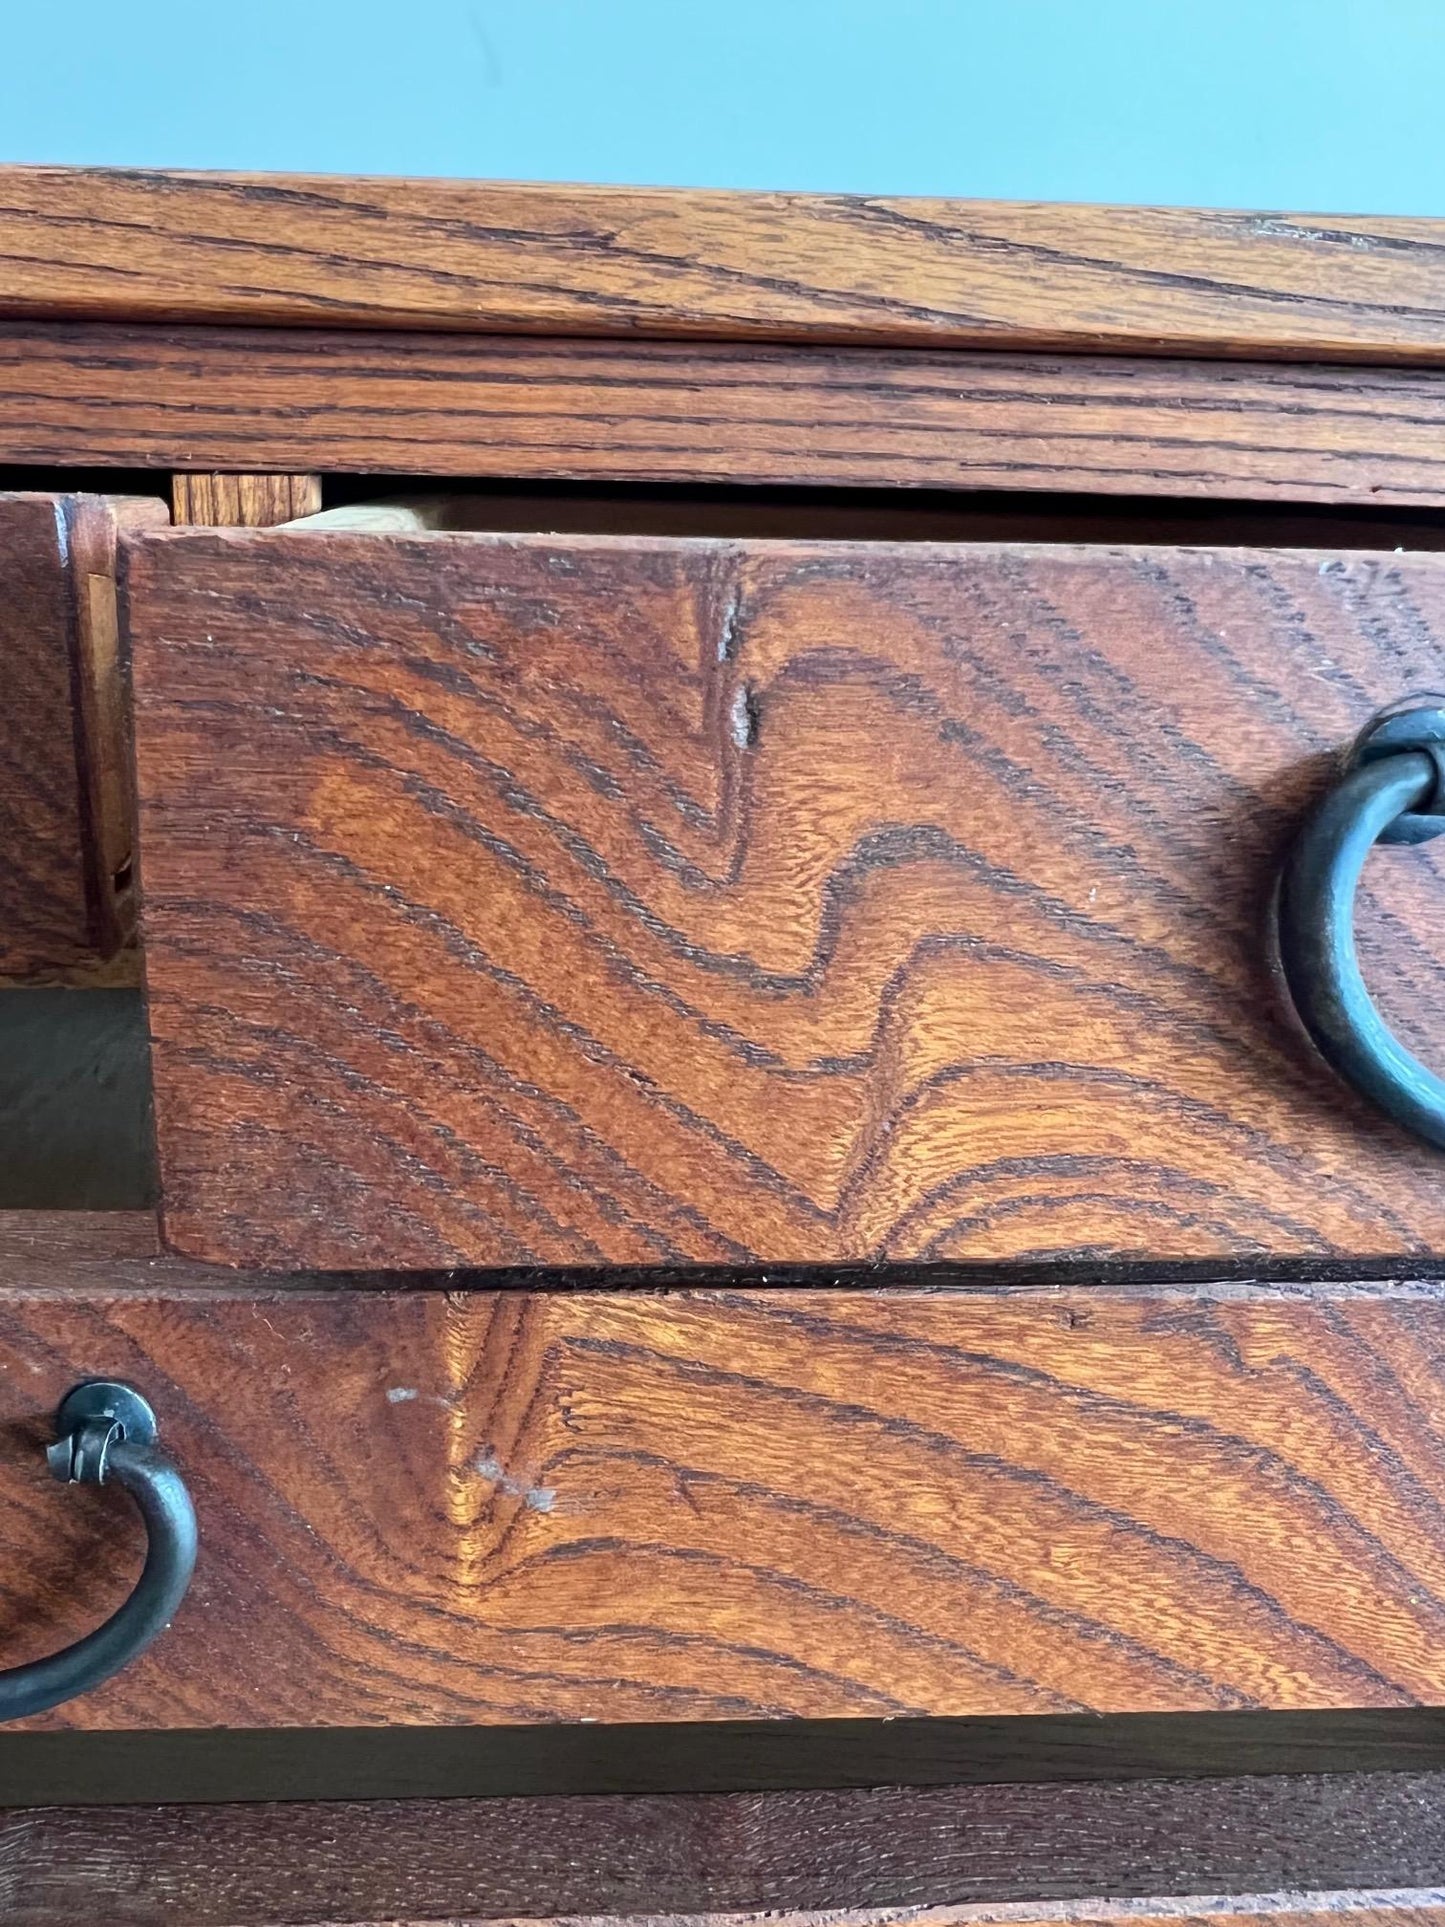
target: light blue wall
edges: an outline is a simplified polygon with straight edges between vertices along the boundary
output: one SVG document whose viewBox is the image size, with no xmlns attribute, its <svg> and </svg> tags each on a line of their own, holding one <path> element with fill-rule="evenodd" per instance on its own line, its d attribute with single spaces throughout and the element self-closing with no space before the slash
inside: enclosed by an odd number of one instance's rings
<svg viewBox="0 0 1445 1927">
<path fill-rule="evenodd" d="M 1445 215 L 1445 0 L 793 0 L 267 0 L 0 0 L 0 160 L 598 180 Z"/>
</svg>

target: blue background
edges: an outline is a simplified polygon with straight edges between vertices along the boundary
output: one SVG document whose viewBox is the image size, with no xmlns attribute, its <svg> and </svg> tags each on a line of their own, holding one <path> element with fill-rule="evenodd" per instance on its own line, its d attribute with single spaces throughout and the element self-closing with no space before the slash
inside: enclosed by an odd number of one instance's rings
<svg viewBox="0 0 1445 1927">
<path fill-rule="evenodd" d="M 1445 213 L 1445 0 L 830 0 L 348 0 L 187 0 L 11 0 L 0 8 L 0 160 L 476 176 L 1257 207 L 1305 211 Z"/>
</svg>

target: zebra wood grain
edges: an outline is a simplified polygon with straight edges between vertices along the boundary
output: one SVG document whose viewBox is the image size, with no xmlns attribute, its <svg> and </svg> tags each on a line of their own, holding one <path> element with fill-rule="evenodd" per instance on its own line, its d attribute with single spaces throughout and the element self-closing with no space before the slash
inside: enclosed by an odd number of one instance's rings
<svg viewBox="0 0 1445 1927">
<path fill-rule="evenodd" d="M 1244 552 L 209 531 L 143 538 L 130 559 L 150 999 L 167 1235 L 177 1249 L 221 1262 L 327 1268 L 524 1264 L 1231 1261 L 1311 1255 L 1353 1261 L 1445 1253 L 1442 1164 L 1331 1080 L 1286 1017 L 1268 956 L 1268 900 L 1280 855 L 1343 748 L 1379 704 L 1441 682 L 1445 558 Z M 1444 860 L 1437 845 L 1372 858 L 1359 929 L 1368 978 L 1408 1044 L 1445 1063 Z"/>
<path fill-rule="evenodd" d="M 1012 490 L 1077 490 L 1109 495 L 1429 506 L 1445 502 L 1445 370 L 819 347 L 527 339 L 490 336 L 26 322 L 0 324 L 0 461 L 56 464 L 131 463 L 479 477 Z M 284 516 L 189 512 L 191 482 L 177 521 L 268 521 Z"/>
<path fill-rule="evenodd" d="M 115 1292 L 7 1289 L 0 1297 L 0 1435 L 5 1441 L 0 1650 L 17 1662 L 79 1632 L 119 1596 L 140 1553 L 134 1519 L 112 1494 L 55 1488 L 38 1450 L 55 1401 L 79 1375 L 126 1376 L 151 1396 L 198 1505 L 203 1551 L 191 1594 L 164 1639 L 119 1677 L 37 1723 L 88 1728 L 661 1721 L 1378 1707 L 1445 1704 L 1445 1398 L 1445 1289 L 1437 1285 L 1229 1290 L 508 1292 L 237 1287 Z"/>
<path fill-rule="evenodd" d="M 131 318 L 157 323 L 246 321 L 539 332 L 1093 349 L 1370 360 L 1441 360 L 1445 353 L 1440 257 L 1445 225 L 1437 220 L 611 187 L 10 166 L 0 171 L 0 253 L 7 265 L 0 312 L 13 315 Z"/>
<path fill-rule="evenodd" d="M 4 722 L 0 729 L 0 977 L 44 978 L 91 966 L 117 952 L 133 922 L 134 898 L 128 882 L 133 830 L 127 731 L 120 688 L 115 583 L 116 528 L 165 520 L 163 505 L 87 495 L 0 494 L 0 659 L 4 672 Z"/>
</svg>

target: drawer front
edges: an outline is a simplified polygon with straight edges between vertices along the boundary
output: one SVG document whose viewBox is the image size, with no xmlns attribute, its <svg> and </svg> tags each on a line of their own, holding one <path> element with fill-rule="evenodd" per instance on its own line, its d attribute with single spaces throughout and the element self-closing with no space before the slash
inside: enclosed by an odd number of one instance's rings
<svg viewBox="0 0 1445 1927">
<path fill-rule="evenodd" d="M 326 1268 L 534 1264 L 968 1262 L 1379 1257 L 1445 1252 L 1445 1165 L 1334 1081 L 1287 1016 L 1270 959 L 1269 900 L 1281 855 L 1354 734 L 1384 704 L 1444 682 L 1445 558 L 1219 551 L 270 532 L 162 533 L 131 549 L 144 907 L 167 1233 L 176 1248 L 219 1260 Z M 1426 1060 L 1445 1061 L 1445 882 L 1439 843 L 1371 857 L 1357 923 L 1366 976 L 1400 1035 Z"/>
<path fill-rule="evenodd" d="M 117 529 L 166 521 L 161 502 L 29 493 L 0 495 L 0 660 L 4 663 L 6 709 L 0 757 L 0 976 L 24 978 L 59 973 L 108 957 L 123 941 L 133 921 L 131 802 L 119 678 L 115 572 Z"/>
<path fill-rule="evenodd" d="M 133 1666 L 40 1723 L 99 1727 L 598 1722 L 1393 1706 L 1445 1703 L 1445 1301 L 1440 1291 L 1337 1287 L 1318 1297 L 1087 1288 L 1071 1292 L 453 1293 L 214 1287 L 0 1292 L 0 1423 L 8 1440 L 0 1516 L 5 1664 L 32 1658 L 95 1624 L 134 1577 L 140 1530 L 121 1495 L 53 1485 L 40 1458 L 50 1410 L 76 1378 L 127 1378 L 150 1397 L 200 1520 L 197 1574 L 170 1628 Z"/>
</svg>

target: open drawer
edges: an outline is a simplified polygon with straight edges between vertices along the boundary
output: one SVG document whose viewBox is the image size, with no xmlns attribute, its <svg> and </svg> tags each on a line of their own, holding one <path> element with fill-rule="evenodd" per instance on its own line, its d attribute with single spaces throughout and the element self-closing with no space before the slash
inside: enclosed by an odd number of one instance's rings
<svg viewBox="0 0 1445 1927">
<path fill-rule="evenodd" d="M 1445 1161 L 1334 1078 L 1292 1019 L 1272 953 L 1270 904 L 1283 852 L 1373 713 L 1445 682 L 1445 556 L 1164 548 L 487 535 L 392 526 L 384 512 L 370 526 L 147 533 L 128 546 L 144 917 L 166 1235 L 173 1248 L 214 1261 L 318 1268 L 928 1262 L 1003 1264 L 1378 1258 L 1445 1253 Z M 1355 919 L 1366 978 L 1400 1040 L 1426 1060 L 1445 1061 L 1444 842 L 1371 857 Z"/>
</svg>

